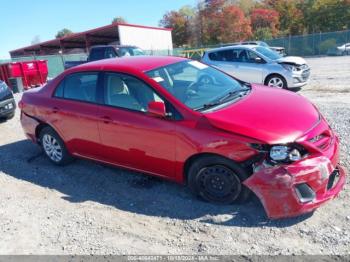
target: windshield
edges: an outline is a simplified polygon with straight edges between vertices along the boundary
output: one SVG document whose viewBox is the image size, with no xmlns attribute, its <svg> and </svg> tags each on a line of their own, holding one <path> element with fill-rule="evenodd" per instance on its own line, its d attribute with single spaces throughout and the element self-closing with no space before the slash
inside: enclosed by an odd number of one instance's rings
<svg viewBox="0 0 350 262">
<path fill-rule="evenodd" d="M 261 42 L 260 40 L 259 45 L 264 47 L 268 47 L 270 46 L 266 43 L 262 41 Z"/>
<path fill-rule="evenodd" d="M 183 103 L 190 108 L 197 110 L 201 110 L 228 102 L 229 96 L 232 100 L 231 94 L 235 94 L 247 89 L 247 85 L 246 87 L 233 78 L 223 73 L 216 69 L 196 61 L 184 61 L 149 71 L 146 74 L 161 85 Z"/>
<path fill-rule="evenodd" d="M 276 52 L 270 49 L 271 48 L 262 47 L 264 46 L 260 46 L 253 48 L 254 50 L 268 58 L 270 58 L 272 60 L 276 60 L 282 58 L 282 56 Z"/>
</svg>

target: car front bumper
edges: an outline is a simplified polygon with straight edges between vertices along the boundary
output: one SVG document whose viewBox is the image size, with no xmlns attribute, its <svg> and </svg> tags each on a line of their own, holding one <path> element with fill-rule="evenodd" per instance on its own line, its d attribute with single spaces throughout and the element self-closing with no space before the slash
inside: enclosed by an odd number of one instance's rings
<svg viewBox="0 0 350 262">
<path fill-rule="evenodd" d="M 3 101 L 0 101 L 0 117 L 6 117 L 10 116 L 14 114 L 16 108 L 16 104 L 14 98 L 10 98 Z"/>
<path fill-rule="evenodd" d="M 243 183 L 258 196 L 262 203 L 269 218 L 274 219 L 292 217 L 311 212 L 326 202 L 336 197 L 345 185 L 346 170 L 339 165 L 339 159 L 338 138 L 336 138 L 332 147 L 332 155 L 330 158 L 323 155 L 314 157 L 307 158 L 289 165 L 271 166 L 266 166 L 261 168 Z"/>
<path fill-rule="evenodd" d="M 300 71 L 295 71 L 286 73 L 285 76 L 287 83 L 288 88 L 296 88 L 301 87 L 307 84 L 309 80 L 311 71 L 309 67 L 305 65 L 303 69 Z"/>
</svg>

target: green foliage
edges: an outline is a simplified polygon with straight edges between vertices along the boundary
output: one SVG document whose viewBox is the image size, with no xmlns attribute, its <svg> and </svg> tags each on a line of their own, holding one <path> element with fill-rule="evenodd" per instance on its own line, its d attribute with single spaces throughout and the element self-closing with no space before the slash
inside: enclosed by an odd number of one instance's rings
<svg viewBox="0 0 350 262">
<path fill-rule="evenodd" d="M 256 40 L 269 40 L 273 38 L 273 36 L 270 28 L 266 27 L 260 27 L 254 31 L 253 38 Z"/>
<path fill-rule="evenodd" d="M 331 38 L 329 39 L 328 39 L 324 41 L 319 44 L 319 50 L 321 54 L 326 54 L 329 49 L 336 47 L 336 39 L 332 38 Z"/>
<path fill-rule="evenodd" d="M 69 35 L 74 33 L 70 30 L 66 28 L 63 29 L 57 32 L 56 37 L 57 38 L 59 38 Z"/>
<path fill-rule="evenodd" d="M 117 23 L 127 23 L 126 19 L 120 16 L 115 17 L 112 21 L 112 24 Z"/>
</svg>

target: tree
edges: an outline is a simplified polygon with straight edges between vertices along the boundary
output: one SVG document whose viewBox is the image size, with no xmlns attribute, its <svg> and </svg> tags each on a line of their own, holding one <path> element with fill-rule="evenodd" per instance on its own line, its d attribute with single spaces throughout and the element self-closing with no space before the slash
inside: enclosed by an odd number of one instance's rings
<svg viewBox="0 0 350 262">
<path fill-rule="evenodd" d="M 193 18 L 194 14 L 194 10 L 188 6 L 184 6 L 178 11 L 173 11 L 167 12 L 159 23 L 160 26 L 167 28 L 172 28 L 173 30 L 173 37 L 175 46 L 182 46 L 188 44 L 191 33 L 190 26 L 191 19 Z"/>
<path fill-rule="evenodd" d="M 34 37 L 31 42 L 32 46 L 33 45 L 37 44 L 41 42 L 40 37 L 41 36 L 38 35 L 34 36 Z"/>
<path fill-rule="evenodd" d="M 112 24 L 117 23 L 127 23 L 126 19 L 120 16 L 115 17 L 112 21 Z"/>
<path fill-rule="evenodd" d="M 312 31 L 323 31 L 321 32 L 344 30 L 350 28 L 350 0 L 314 0 L 310 12 L 311 18 L 308 25 L 310 32 L 310 26 L 312 29 Z"/>
<path fill-rule="evenodd" d="M 206 2 L 205 6 L 199 10 L 198 15 L 200 21 L 199 25 L 201 29 L 201 44 L 212 44 L 232 42 L 245 40 L 252 35 L 250 23 L 250 19 L 245 17 L 244 13 L 238 6 L 227 4 L 225 0 L 211 0 Z"/>
<path fill-rule="evenodd" d="M 221 23 L 220 34 L 220 42 L 227 43 L 247 40 L 252 35 L 251 26 L 249 18 L 246 18 L 243 11 L 237 6 L 230 5 L 224 7 L 222 11 Z"/>
<path fill-rule="evenodd" d="M 279 15 L 277 11 L 269 9 L 268 9 L 257 8 L 252 10 L 250 17 L 253 30 L 255 32 L 259 29 L 266 28 L 268 28 L 264 30 L 260 30 L 260 33 L 269 31 L 272 35 L 272 36 L 276 36 L 278 32 L 279 19 Z"/>
<path fill-rule="evenodd" d="M 253 34 L 253 39 L 258 40 L 269 40 L 273 38 L 273 36 L 270 28 L 266 27 L 261 27 L 256 29 Z"/>
<path fill-rule="evenodd" d="M 301 6 L 304 0 L 266 0 L 262 2 L 263 8 L 267 8 L 275 10 L 279 13 L 279 27 L 282 35 L 290 35 L 301 34 L 305 32 L 304 15 Z M 304 2 L 314 1 L 313 0 L 309 0 Z"/>
<path fill-rule="evenodd" d="M 63 29 L 57 32 L 56 37 L 57 38 L 61 38 L 71 34 L 72 34 L 74 33 L 70 30 L 66 28 Z"/>
</svg>

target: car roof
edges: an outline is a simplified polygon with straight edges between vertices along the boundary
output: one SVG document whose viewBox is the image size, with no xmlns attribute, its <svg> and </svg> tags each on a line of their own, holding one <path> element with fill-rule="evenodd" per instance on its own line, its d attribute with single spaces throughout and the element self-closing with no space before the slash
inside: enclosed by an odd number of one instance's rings
<svg viewBox="0 0 350 262">
<path fill-rule="evenodd" d="M 143 72 L 152 70 L 161 67 L 175 63 L 183 61 L 187 61 L 188 59 L 180 57 L 168 56 L 127 56 L 129 57 L 114 58 L 106 59 L 93 62 L 86 63 L 75 67 L 74 68 L 80 71 L 87 70 L 92 70 L 101 69 L 101 67 L 108 67 L 108 69 L 112 69 L 135 70 Z"/>
<path fill-rule="evenodd" d="M 236 45 L 221 47 L 208 50 L 206 51 L 209 53 L 213 52 L 220 51 L 228 50 L 233 48 L 238 49 L 236 48 L 247 49 L 251 49 L 255 47 L 257 47 L 257 45 L 253 45 L 243 44 L 245 45 L 239 44 L 241 45 Z"/>
</svg>

